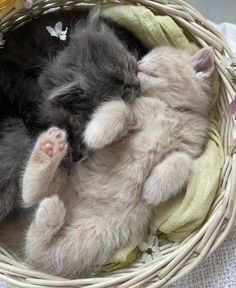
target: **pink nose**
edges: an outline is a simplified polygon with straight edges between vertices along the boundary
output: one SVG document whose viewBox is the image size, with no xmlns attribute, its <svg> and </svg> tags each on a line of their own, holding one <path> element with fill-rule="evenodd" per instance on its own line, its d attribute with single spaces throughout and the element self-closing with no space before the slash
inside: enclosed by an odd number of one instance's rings
<svg viewBox="0 0 236 288">
<path fill-rule="evenodd" d="M 138 72 L 136 73 L 140 72 L 140 66 L 142 65 L 143 61 L 141 59 L 137 64 L 136 72 Z"/>
</svg>

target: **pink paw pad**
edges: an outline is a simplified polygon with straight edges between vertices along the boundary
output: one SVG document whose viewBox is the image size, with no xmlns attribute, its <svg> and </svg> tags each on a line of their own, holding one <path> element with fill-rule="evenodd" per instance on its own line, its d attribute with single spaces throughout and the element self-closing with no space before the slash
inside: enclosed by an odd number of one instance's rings
<svg viewBox="0 0 236 288">
<path fill-rule="evenodd" d="M 49 142 L 46 143 L 40 147 L 40 150 L 46 154 L 48 154 L 48 156 L 52 157 L 53 155 L 53 144 Z"/>
<path fill-rule="evenodd" d="M 41 135 L 41 144 L 39 148 L 40 150 L 41 151 L 46 154 L 50 157 L 52 157 L 59 152 L 59 153 L 64 152 L 66 151 L 67 147 L 66 139 L 66 135 L 65 131 L 58 129 L 60 128 L 53 128 L 55 127 L 51 128 L 46 132 Z"/>
</svg>

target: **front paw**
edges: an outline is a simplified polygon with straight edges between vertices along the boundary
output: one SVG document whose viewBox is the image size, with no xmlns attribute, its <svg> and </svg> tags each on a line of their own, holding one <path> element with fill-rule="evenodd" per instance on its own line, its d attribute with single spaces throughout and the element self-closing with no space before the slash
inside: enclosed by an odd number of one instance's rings
<svg viewBox="0 0 236 288">
<path fill-rule="evenodd" d="M 155 175 L 155 177 L 148 178 L 144 185 L 143 192 L 143 198 L 147 203 L 148 204 L 153 206 L 157 206 L 162 202 L 166 201 L 170 196 L 170 188 L 168 184 L 163 182 L 163 179 L 159 178 L 158 175 Z"/>
<path fill-rule="evenodd" d="M 127 131 L 132 117 L 131 112 L 128 106 L 122 101 L 113 100 L 101 105 L 95 113 L 93 114 L 91 119 L 88 123 L 86 128 L 84 132 L 84 142 L 88 148 L 92 150 L 101 149 L 117 140 Z"/>
<path fill-rule="evenodd" d="M 106 131 L 102 125 L 104 123 L 97 122 L 93 120 L 94 121 L 89 122 L 87 127 L 84 133 L 84 141 L 89 149 L 94 149 L 92 150 L 101 149 L 109 143 L 109 140 L 107 136 L 109 135 L 109 133 L 105 133 Z"/>
<path fill-rule="evenodd" d="M 153 187 L 150 183 L 146 183 L 144 186 L 143 194 L 143 198 L 146 202 L 148 204 L 154 206 L 158 206 L 161 202 L 165 201 L 162 199 L 164 198 L 163 196 L 164 192 L 162 188 L 160 187 Z"/>
<path fill-rule="evenodd" d="M 67 140 L 67 136 L 65 131 L 55 127 L 53 127 L 48 130 L 40 135 L 37 141 L 34 151 L 34 155 L 36 160 L 40 162 L 43 161 L 52 161 L 59 162 L 63 159 L 66 154 L 68 147 Z"/>
</svg>

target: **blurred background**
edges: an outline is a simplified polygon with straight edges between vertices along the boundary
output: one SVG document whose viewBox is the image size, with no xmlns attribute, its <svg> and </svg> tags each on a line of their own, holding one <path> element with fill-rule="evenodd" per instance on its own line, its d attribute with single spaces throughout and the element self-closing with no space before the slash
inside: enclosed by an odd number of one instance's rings
<svg viewBox="0 0 236 288">
<path fill-rule="evenodd" d="M 214 22 L 218 24 L 224 22 L 230 22 L 236 24 L 236 0 L 187 0 L 187 1 L 203 14 L 205 17 Z M 236 35 L 233 36 L 236 37 Z"/>
</svg>

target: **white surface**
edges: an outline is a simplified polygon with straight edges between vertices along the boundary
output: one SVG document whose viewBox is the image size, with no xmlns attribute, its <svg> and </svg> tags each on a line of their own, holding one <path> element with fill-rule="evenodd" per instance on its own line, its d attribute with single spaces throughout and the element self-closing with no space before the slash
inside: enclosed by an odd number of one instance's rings
<svg viewBox="0 0 236 288">
<path fill-rule="evenodd" d="M 236 288 L 236 227 L 228 237 L 223 244 L 212 256 L 207 259 L 202 263 L 192 272 L 174 284 L 169 286 L 169 288 Z M 236 25 L 228 23 L 223 23 L 216 27 L 224 34 L 224 35 L 233 50 L 236 52 Z M 3 283 L 0 279 L 0 288 L 5 288 L 10 287 L 5 283 Z"/>
<path fill-rule="evenodd" d="M 224 242 L 222 246 L 217 249 L 213 255 L 200 264 L 196 269 L 174 284 L 167 287 L 170 288 L 236 288 L 236 229 L 234 229 Z"/>
<path fill-rule="evenodd" d="M 0 280 L 0 288 L 10 288 L 10 285 L 8 285 L 4 282 Z"/>
<path fill-rule="evenodd" d="M 236 52 L 236 25 L 231 23 L 223 23 L 214 26 L 224 35 L 224 36 L 230 47 L 235 54 Z M 236 9 L 235 11 L 235 20 L 236 18 Z M 235 2 L 236 4 L 236 1 Z"/>
</svg>

